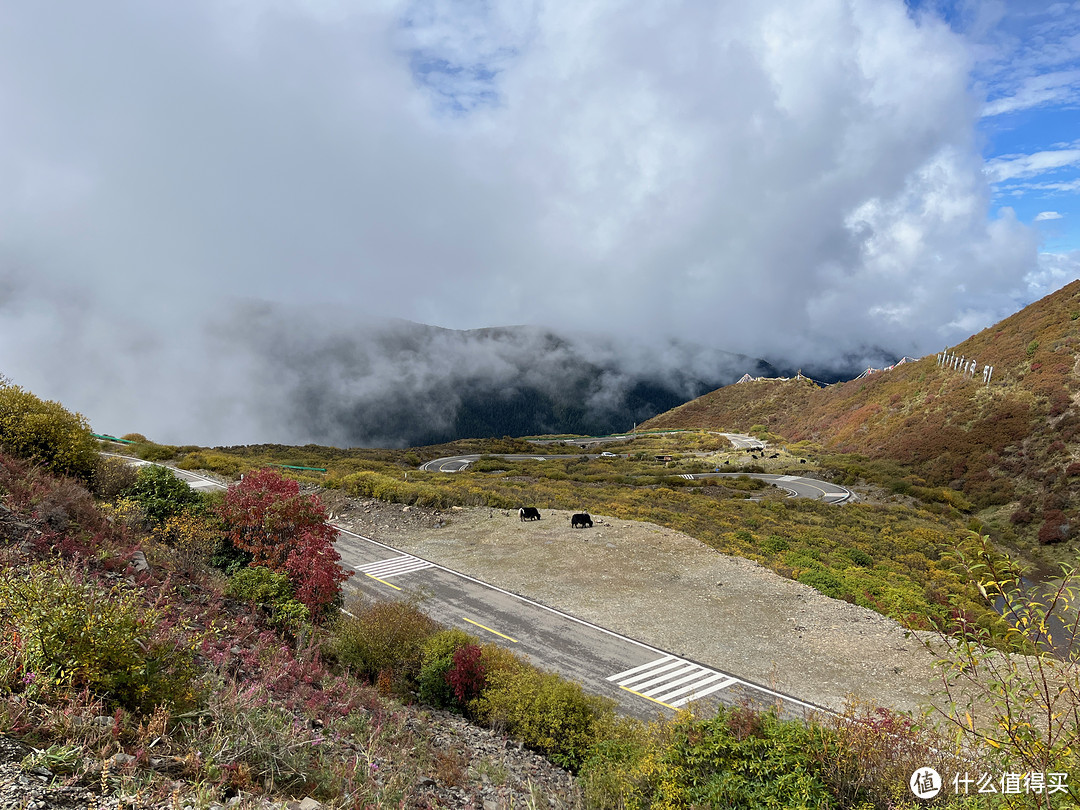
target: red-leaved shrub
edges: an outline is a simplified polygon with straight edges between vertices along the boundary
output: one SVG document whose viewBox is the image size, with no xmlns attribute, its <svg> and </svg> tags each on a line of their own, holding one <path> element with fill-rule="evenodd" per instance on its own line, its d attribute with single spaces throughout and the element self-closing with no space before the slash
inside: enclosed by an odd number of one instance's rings
<svg viewBox="0 0 1080 810">
<path fill-rule="evenodd" d="M 1053 544 L 1067 539 L 1070 533 L 1070 526 L 1064 514 L 1059 510 L 1053 510 L 1045 513 L 1043 523 L 1039 530 L 1038 537 L 1040 544 Z"/>
<path fill-rule="evenodd" d="M 464 705 L 481 693 L 486 683 L 486 668 L 482 660 L 482 648 L 476 644 L 468 644 L 454 651 L 452 665 L 446 673 L 445 677 L 459 703 Z"/>
<path fill-rule="evenodd" d="M 308 607 L 313 617 L 319 617 L 339 599 L 341 584 L 351 575 L 339 566 L 340 555 L 333 546 L 337 531 L 327 523 L 327 513 L 317 495 L 301 495 L 297 481 L 285 478 L 275 470 L 266 468 L 246 476 L 238 485 L 230 487 L 220 508 L 220 514 L 226 526 L 228 538 L 234 547 L 253 554 L 251 565 L 262 566 L 288 576 L 296 591 L 297 599 Z"/>
</svg>

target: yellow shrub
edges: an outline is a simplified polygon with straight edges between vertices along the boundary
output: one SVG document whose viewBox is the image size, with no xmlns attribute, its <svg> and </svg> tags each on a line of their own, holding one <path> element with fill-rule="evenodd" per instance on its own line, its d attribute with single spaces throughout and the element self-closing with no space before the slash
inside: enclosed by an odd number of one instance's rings
<svg viewBox="0 0 1080 810">
<path fill-rule="evenodd" d="M 97 458 L 97 445 L 91 434 L 89 424 L 83 415 L 66 410 L 59 402 L 43 400 L 18 386 L 0 382 L 0 447 L 12 454 L 43 465 L 53 472 L 88 479 L 92 476 Z"/>
</svg>

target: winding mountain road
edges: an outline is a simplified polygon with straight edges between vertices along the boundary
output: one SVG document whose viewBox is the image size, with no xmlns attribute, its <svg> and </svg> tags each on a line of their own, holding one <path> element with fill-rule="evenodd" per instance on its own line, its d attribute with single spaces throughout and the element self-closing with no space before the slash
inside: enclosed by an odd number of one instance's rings
<svg viewBox="0 0 1080 810">
<path fill-rule="evenodd" d="M 784 490 L 792 497 L 823 501 L 827 503 L 840 504 L 854 498 L 853 493 L 845 487 L 815 478 L 785 474 L 775 474 L 740 472 L 712 472 L 708 473 L 682 473 L 677 476 L 689 480 L 744 476 L 760 480 Z M 523 454 L 467 454 L 435 459 L 421 465 L 420 469 L 425 471 L 451 473 L 460 472 L 482 457 L 502 458 L 510 461 L 531 460 L 539 461 L 580 458 L 580 454 L 527 455 Z M 738 450 L 762 450 L 766 446 L 759 440 L 739 434 L 722 433 Z M 624 436 L 604 438 L 611 441 L 629 438 Z"/>
</svg>

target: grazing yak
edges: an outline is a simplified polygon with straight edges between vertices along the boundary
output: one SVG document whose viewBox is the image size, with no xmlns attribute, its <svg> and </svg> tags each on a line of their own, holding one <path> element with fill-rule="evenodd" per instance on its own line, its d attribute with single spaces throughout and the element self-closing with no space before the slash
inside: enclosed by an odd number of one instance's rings
<svg viewBox="0 0 1080 810">
<path fill-rule="evenodd" d="M 541 518 L 540 514 L 537 508 L 533 507 L 523 507 L 519 509 L 519 517 L 522 522 L 529 520 L 540 520 Z"/>
<path fill-rule="evenodd" d="M 572 528 L 576 528 L 580 527 L 585 528 L 593 528 L 593 522 L 589 513 L 575 513 L 571 519 Z"/>
</svg>

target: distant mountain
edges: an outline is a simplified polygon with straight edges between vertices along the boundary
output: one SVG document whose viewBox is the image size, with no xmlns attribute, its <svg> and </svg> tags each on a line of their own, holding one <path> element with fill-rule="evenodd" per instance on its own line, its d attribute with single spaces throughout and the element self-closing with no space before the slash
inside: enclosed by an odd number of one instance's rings
<svg viewBox="0 0 1080 810">
<path fill-rule="evenodd" d="M 257 361 L 261 377 L 275 383 L 266 408 L 300 440 L 339 446 L 399 447 L 434 444 L 457 439 L 561 433 L 598 434 L 630 430 L 633 425 L 744 375 L 778 374 L 769 363 L 745 356 L 676 341 L 653 345 L 585 333 L 560 333 L 536 327 L 516 326 L 460 331 L 401 321 L 388 321 L 327 334 L 282 330 L 273 323 L 247 322 L 242 338 Z"/>
<path fill-rule="evenodd" d="M 962 492 L 976 509 L 983 509 L 1007 531 L 1048 543 L 1074 539 L 1080 526 L 1080 330 L 1080 281 L 1074 282 L 946 351 L 953 357 L 978 364 L 973 375 L 930 356 L 858 379 L 822 388 L 805 379 L 744 382 L 716 390 L 644 423 L 647 428 L 696 427 L 744 431 L 757 424 L 794 442 L 806 440 L 833 451 L 854 453 L 907 465 L 911 486 L 946 487 Z M 984 366 L 994 367 L 988 386 L 984 380 Z"/>
</svg>

